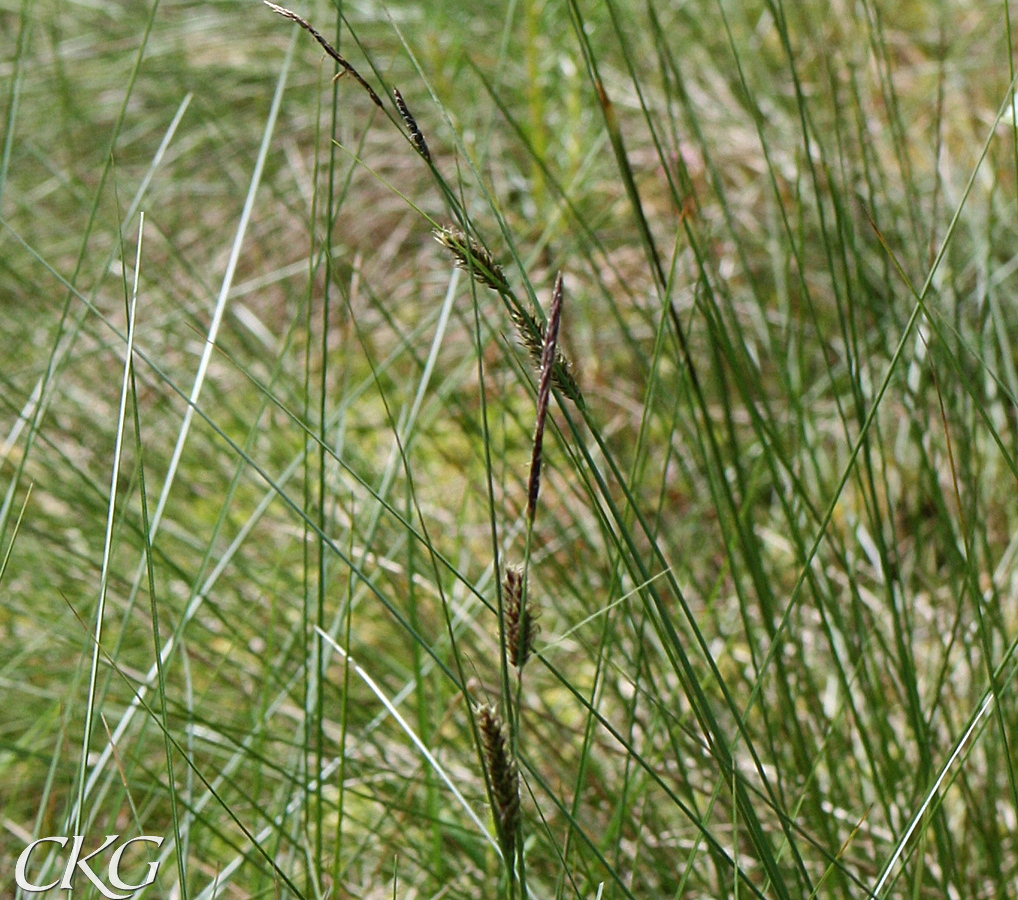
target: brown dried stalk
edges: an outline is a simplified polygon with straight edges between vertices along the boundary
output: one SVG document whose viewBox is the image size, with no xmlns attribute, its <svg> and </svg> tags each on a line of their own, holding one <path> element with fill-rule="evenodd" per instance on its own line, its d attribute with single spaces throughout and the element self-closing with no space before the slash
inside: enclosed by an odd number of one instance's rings
<svg viewBox="0 0 1018 900">
<path fill-rule="evenodd" d="M 344 71 L 349 73 L 366 91 L 374 103 L 384 111 L 384 107 L 378 95 L 370 85 L 345 58 L 341 56 L 321 34 L 306 20 L 294 12 L 267 0 L 263 0 L 266 6 L 278 14 L 295 22 L 312 35 L 324 49 Z"/>
</svg>

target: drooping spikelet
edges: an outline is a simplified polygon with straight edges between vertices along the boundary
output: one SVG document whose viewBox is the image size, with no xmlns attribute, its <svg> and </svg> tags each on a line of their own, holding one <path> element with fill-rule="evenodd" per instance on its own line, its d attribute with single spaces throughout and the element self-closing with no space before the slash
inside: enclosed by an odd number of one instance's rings
<svg viewBox="0 0 1018 900">
<path fill-rule="evenodd" d="M 489 706 L 483 706 L 477 711 L 483 744 L 484 756 L 491 782 L 494 807 L 493 814 L 500 845 L 506 865 L 511 871 L 515 852 L 516 835 L 520 820 L 520 807 L 518 785 L 518 774 L 515 763 L 509 756 L 503 723 L 495 710 Z"/>
<path fill-rule="evenodd" d="M 476 281 L 500 293 L 505 299 L 510 318 L 516 329 L 521 342 L 536 367 L 540 370 L 545 343 L 546 327 L 531 310 L 521 304 L 511 290 L 503 269 L 480 243 L 457 229 L 442 226 L 433 232 L 437 241 L 452 252 L 459 267 L 471 272 Z M 572 374 L 569 362 L 556 347 L 554 351 L 554 362 L 551 369 L 551 383 L 582 410 L 585 406 L 578 384 Z"/>
<path fill-rule="evenodd" d="M 523 604 L 523 573 L 519 568 L 509 567 L 506 571 L 503 583 L 503 597 L 507 650 L 510 663 L 520 671 L 532 653 L 536 629 L 537 615 L 531 603 Z"/>
<path fill-rule="evenodd" d="M 345 58 L 338 53 L 332 46 L 306 19 L 289 9 L 278 5 L 268 0 L 263 0 L 265 5 L 281 16 L 295 22 L 310 34 L 323 48 L 326 52 L 341 68 L 341 72 L 348 72 L 365 90 L 378 108 L 385 110 L 382 102 L 375 91 L 370 85 Z"/>
</svg>

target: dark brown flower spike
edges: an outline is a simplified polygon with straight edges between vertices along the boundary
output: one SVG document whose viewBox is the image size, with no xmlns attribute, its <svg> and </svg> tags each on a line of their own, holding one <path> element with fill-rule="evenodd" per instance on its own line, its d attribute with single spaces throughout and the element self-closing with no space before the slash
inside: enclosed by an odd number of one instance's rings
<svg viewBox="0 0 1018 900">
<path fill-rule="evenodd" d="M 491 782 L 494 819 L 500 846 L 507 867 L 511 872 L 515 855 L 516 835 L 520 820 L 520 805 L 518 787 L 518 775 L 515 763 L 508 754 L 506 737 L 503 724 L 496 711 L 491 706 L 482 706 L 478 711 L 479 722 L 484 748 L 484 756 Z"/>
<path fill-rule="evenodd" d="M 393 88 L 393 95 L 398 110 L 410 134 L 412 142 L 419 155 L 430 163 L 431 159 L 429 150 L 424 137 L 398 89 Z"/>
<path fill-rule="evenodd" d="M 371 99 L 379 108 L 385 110 L 382 102 L 376 92 L 348 61 L 338 53 L 324 37 L 306 20 L 294 12 L 267 0 L 263 0 L 266 6 L 278 14 L 295 22 L 312 35 L 324 49 L 329 56 L 341 67 L 344 72 L 348 72 L 366 91 Z"/>
<path fill-rule="evenodd" d="M 533 611 L 533 606 L 528 602 L 524 607 L 524 576 L 520 569 L 511 567 L 506 570 L 503 586 L 505 629 L 507 648 L 510 663 L 518 670 L 522 670 L 532 652 L 536 630 L 537 615 Z"/>
<path fill-rule="evenodd" d="M 534 519 L 540 486 L 540 476 L 542 463 L 543 439 L 546 418 L 550 397 L 550 389 L 557 357 L 557 342 L 560 324 L 563 294 L 563 279 L 560 271 L 555 281 L 540 363 L 540 374 L 538 392 L 536 422 L 528 487 L 527 518 L 531 523 Z"/>
</svg>

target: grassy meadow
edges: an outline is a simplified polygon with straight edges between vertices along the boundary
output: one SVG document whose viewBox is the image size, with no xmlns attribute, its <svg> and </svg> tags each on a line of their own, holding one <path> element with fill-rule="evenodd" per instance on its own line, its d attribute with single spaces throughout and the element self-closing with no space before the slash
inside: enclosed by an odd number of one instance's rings
<svg viewBox="0 0 1018 900">
<path fill-rule="evenodd" d="M 158 875 L 136 898 L 584 898 L 1005 898 L 1018 884 L 1018 134 L 1015 125 L 1016 11 L 1005 2 L 644 0 L 292 0 L 341 62 L 296 21 L 255 0 L 112 2 L 0 0 L 0 889 L 4 898 L 36 896 L 16 884 L 17 859 L 44 836 L 163 837 L 126 853 L 123 879 L 137 885 L 151 860 Z M 27 869 L 37 885 L 60 877 L 68 851 L 39 844 Z M 103 896 L 79 871 L 71 895 L 77 900 Z"/>
</svg>

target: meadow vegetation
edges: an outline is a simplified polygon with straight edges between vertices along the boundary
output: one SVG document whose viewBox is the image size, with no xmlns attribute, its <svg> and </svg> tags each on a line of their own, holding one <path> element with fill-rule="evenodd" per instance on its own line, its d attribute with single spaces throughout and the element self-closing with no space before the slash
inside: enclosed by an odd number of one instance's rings
<svg viewBox="0 0 1018 900">
<path fill-rule="evenodd" d="M 0 885 L 8 897 L 18 854 L 38 836 L 164 835 L 157 881 L 137 897 L 198 898 L 999 898 L 1018 884 L 1018 364 L 1018 192 L 1012 15 L 1006 2 L 531 0 L 292 2 L 343 63 L 296 22 L 253 0 L 105 4 L 2 0 L 0 19 Z"/>
</svg>

